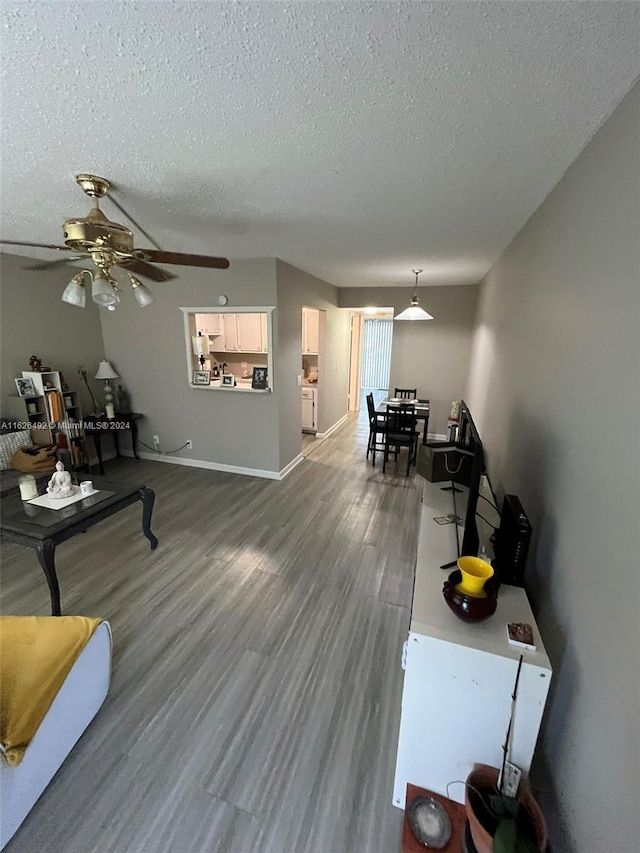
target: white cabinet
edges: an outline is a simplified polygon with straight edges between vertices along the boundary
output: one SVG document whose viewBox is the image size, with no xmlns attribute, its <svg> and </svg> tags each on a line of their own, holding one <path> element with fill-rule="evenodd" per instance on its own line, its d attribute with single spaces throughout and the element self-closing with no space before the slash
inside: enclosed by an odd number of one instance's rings
<svg viewBox="0 0 640 853">
<path fill-rule="evenodd" d="M 237 314 L 221 314 L 223 322 L 224 346 L 224 351 L 230 352 L 239 350 L 238 341 L 238 333 Z"/>
<path fill-rule="evenodd" d="M 196 326 L 196 332 L 201 332 L 206 335 L 217 335 L 221 334 L 222 330 L 221 315 L 217 313 L 211 313 L 207 314 L 195 314 Z"/>
<path fill-rule="evenodd" d="M 319 311 L 315 309 L 303 308 L 302 311 L 303 320 L 302 329 L 302 350 L 303 354 L 318 354 L 319 344 Z"/>
<path fill-rule="evenodd" d="M 267 314 L 262 312 L 259 316 L 261 325 L 261 330 L 262 352 L 268 352 L 268 337 Z"/>
<path fill-rule="evenodd" d="M 443 492 L 440 483 L 425 482 L 422 506 L 410 629 L 405 649 L 405 671 L 393 799 L 393 806 L 404 808 L 407 782 L 464 802 L 464 785 L 453 785 L 447 795 L 447 782 L 465 779 L 476 762 L 500 768 L 520 654 L 524 655 L 511 737 L 510 760 L 527 773 L 530 767 L 552 675 L 551 667 L 524 590 L 502 584 L 496 613 L 483 623 L 464 623 L 450 611 L 442 595 L 442 585 L 447 576 L 439 567 L 454 558 L 457 552 L 455 525 L 438 525 L 433 518 L 452 512 L 451 493 Z M 537 647 L 536 651 L 524 651 L 508 644 L 506 626 L 510 621 L 530 623 L 533 628 Z"/>
<path fill-rule="evenodd" d="M 241 313 L 237 315 L 238 333 L 238 349 L 242 352 L 262 352 L 266 350 L 263 347 L 262 332 L 261 315 L 257 313 Z"/>
<path fill-rule="evenodd" d="M 317 428 L 316 419 L 316 389 L 312 388 L 302 387 L 302 431 L 315 432 Z"/>
</svg>

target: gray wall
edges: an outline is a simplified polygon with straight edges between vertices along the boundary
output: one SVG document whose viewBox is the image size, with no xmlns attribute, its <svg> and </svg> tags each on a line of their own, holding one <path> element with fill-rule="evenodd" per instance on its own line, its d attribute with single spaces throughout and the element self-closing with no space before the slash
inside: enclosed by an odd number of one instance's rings
<svg viewBox="0 0 640 853">
<path fill-rule="evenodd" d="M 104 348 L 98 307 L 88 298 L 87 307 L 83 309 L 71 306 L 61 301 L 62 292 L 77 269 L 72 267 L 42 271 L 28 271 L 21 267 L 34 261 L 27 258 L 1 253 L 0 258 L 0 340 L 2 399 L 1 411 L 4 416 L 11 406 L 6 397 L 17 395 L 14 378 L 21 375 L 22 370 L 29 370 L 28 362 L 31 355 L 41 356 L 43 365 L 62 371 L 71 389 L 79 390 L 82 408 L 85 413 L 93 408 L 84 384 L 78 379 L 77 370 L 80 365 L 85 366 L 90 378 L 96 371 L 100 360 L 104 358 Z M 98 403 L 103 402 L 102 391 L 104 383 L 90 379 Z"/>
<path fill-rule="evenodd" d="M 229 270 L 222 271 L 183 267 L 175 268 L 180 278 L 170 282 L 149 284 L 157 300 L 145 309 L 138 308 L 129 291 L 123 294 L 121 307 L 114 313 L 102 313 L 102 327 L 107 355 L 130 391 L 133 409 L 146 415 L 139 425 L 140 439 L 152 446 L 152 434 L 159 434 L 162 449 L 176 449 L 189 439 L 193 441 L 193 451 L 182 450 L 176 456 L 215 463 L 273 471 L 279 471 L 278 442 L 278 381 L 273 394 L 265 395 L 193 389 L 188 385 L 183 315 L 179 307 L 217 307 L 217 297 L 224 292 L 230 299 L 225 311 L 236 307 L 276 305 L 275 259 L 233 261 Z M 277 347 L 277 318 L 274 318 L 274 338 Z"/>
<path fill-rule="evenodd" d="M 638 155 L 640 92 L 637 86 L 596 136 L 496 264 L 482 287 L 468 398 L 488 453 L 489 474 L 498 493 L 518 493 L 537 533 L 534 554 L 530 561 L 530 590 L 543 637 L 554 666 L 554 680 L 542 738 L 542 751 L 570 840 L 559 842 L 560 828 L 553 827 L 558 849 L 604 853 L 637 850 L 639 826 L 637 804 L 640 783 L 639 614 L 638 523 L 640 519 L 639 404 L 640 195 Z"/>
<path fill-rule="evenodd" d="M 301 390 L 297 383 L 297 377 L 302 371 L 302 306 L 321 308 L 321 324 L 325 323 L 324 332 L 324 344 L 318 356 L 319 382 L 318 386 L 319 412 L 318 432 L 325 432 L 348 412 L 349 349 L 350 312 L 338 309 L 338 292 L 337 288 L 278 259 L 277 270 L 279 345 L 276 373 L 283 394 L 280 398 L 280 459 L 282 468 L 301 451 Z"/>
<path fill-rule="evenodd" d="M 468 378 L 469 362 L 478 291 L 477 285 L 463 286 L 421 287 L 419 291 L 420 305 L 435 317 L 430 321 L 394 321 L 390 379 L 390 387 L 418 387 L 418 396 L 429 398 L 431 402 L 429 433 L 445 434 L 451 400 L 462 399 Z M 340 306 L 345 307 L 363 307 L 370 306 L 393 307 L 394 315 L 408 306 L 414 288 L 343 288 L 339 292 Z"/>
</svg>

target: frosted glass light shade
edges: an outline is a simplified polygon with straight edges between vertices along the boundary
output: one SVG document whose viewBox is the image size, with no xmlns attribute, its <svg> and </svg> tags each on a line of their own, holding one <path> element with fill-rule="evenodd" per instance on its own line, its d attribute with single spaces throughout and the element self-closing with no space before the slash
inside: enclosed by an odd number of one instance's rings
<svg viewBox="0 0 640 853">
<path fill-rule="evenodd" d="M 192 347 L 194 355 L 204 355 L 208 356 L 210 353 L 210 342 L 207 335 L 201 335 L 192 337 Z"/>
<path fill-rule="evenodd" d="M 100 270 L 94 276 L 92 287 L 92 300 L 101 306 L 106 307 L 111 305 L 115 305 L 118 301 L 118 297 L 109 278 Z"/>
<path fill-rule="evenodd" d="M 140 307 L 144 307 L 150 305 L 155 299 L 151 291 L 141 282 L 134 276 L 130 274 L 129 276 L 132 285 L 134 298 Z"/>
<path fill-rule="evenodd" d="M 425 311 L 418 305 L 414 305 L 412 304 L 394 317 L 394 320 L 430 320 L 434 319 L 432 315 Z"/>
<path fill-rule="evenodd" d="M 84 285 L 82 274 L 78 274 L 73 277 L 63 292 L 61 299 L 68 304 L 84 308 L 86 304 L 86 291 Z"/>
<path fill-rule="evenodd" d="M 114 370 L 109 361 L 105 360 L 101 360 L 99 363 L 99 366 L 94 378 L 98 379 L 107 380 L 112 379 L 119 378 L 119 374 Z"/>
</svg>

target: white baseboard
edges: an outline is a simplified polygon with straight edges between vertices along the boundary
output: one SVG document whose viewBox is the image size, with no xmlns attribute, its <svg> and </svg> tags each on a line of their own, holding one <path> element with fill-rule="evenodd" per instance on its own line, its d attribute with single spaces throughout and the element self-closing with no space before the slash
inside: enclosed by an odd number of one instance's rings
<svg viewBox="0 0 640 853">
<path fill-rule="evenodd" d="M 437 434 L 427 433 L 427 439 L 430 441 L 446 441 L 448 437 L 444 434 Z"/>
<path fill-rule="evenodd" d="M 300 454 L 290 462 L 280 471 L 276 471 L 264 469 L 258 469 L 212 462 L 205 460 L 194 459 L 169 455 L 158 454 L 146 451 L 138 452 L 140 459 L 178 465 L 205 469 L 275 480 L 282 480 L 305 458 Z M 122 450 L 121 455 L 134 458 L 133 452 L 129 450 Z"/>
<path fill-rule="evenodd" d="M 339 428 L 347 420 L 349 415 L 347 413 L 330 427 L 328 430 L 322 433 L 316 433 L 316 437 L 322 439 L 327 437 Z"/>
</svg>

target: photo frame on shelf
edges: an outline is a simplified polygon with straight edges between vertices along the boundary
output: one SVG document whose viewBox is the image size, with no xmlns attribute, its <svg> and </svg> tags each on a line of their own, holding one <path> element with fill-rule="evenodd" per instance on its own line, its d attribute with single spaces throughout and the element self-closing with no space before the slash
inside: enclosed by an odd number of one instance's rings
<svg viewBox="0 0 640 853">
<path fill-rule="evenodd" d="M 19 396 L 24 397 L 37 397 L 32 378 L 16 378 L 15 381 Z"/>
<path fill-rule="evenodd" d="M 192 377 L 192 384 L 200 386 L 206 386 L 210 385 L 211 379 L 211 372 L 208 370 L 194 370 Z"/>
<path fill-rule="evenodd" d="M 221 381 L 221 385 L 227 387 L 233 387 L 234 383 L 234 374 L 222 374 Z"/>
<path fill-rule="evenodd" d="M 267 388 L 267 367 L 254 367 L 252 375 L 252 389 L 263 390 Z"/>
</svg>

